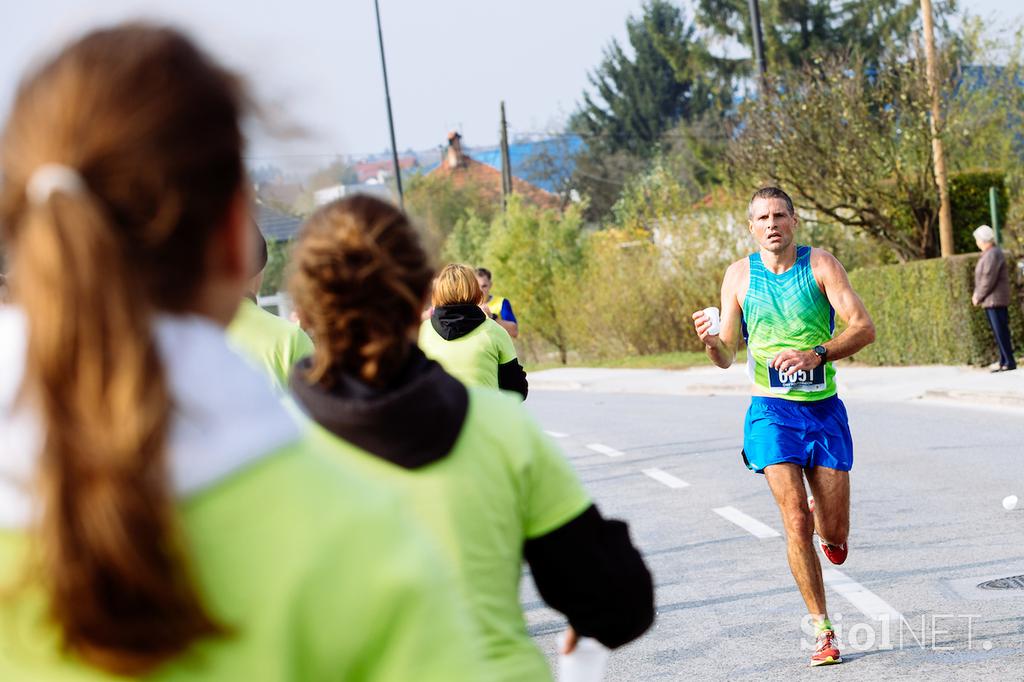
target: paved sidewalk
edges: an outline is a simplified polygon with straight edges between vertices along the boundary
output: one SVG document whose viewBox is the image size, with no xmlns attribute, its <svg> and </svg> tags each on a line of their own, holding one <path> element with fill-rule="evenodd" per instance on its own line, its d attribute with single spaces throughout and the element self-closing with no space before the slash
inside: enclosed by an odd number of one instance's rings
<svg viewBox="0 0 1024 682">
<path fill-rule="evenodd" d="M 886 367 L 849 366 L 839 363 L 836 368 L 840 395 L 845 398 L 891 401 L 923 400 L 991 408 L 998 407 L 1024 410 L 1024 370 L 991 374 L 987 369 L 948 366 Z M 572 390 L 597 392 L 687 395 L 745 395 L 750 393 L 750 384 L 743 365 L 724 370 L 713 367 L 673 370 L 579 368 L 554 369 L 529 374 L 530 390 Z"/>
</svg>

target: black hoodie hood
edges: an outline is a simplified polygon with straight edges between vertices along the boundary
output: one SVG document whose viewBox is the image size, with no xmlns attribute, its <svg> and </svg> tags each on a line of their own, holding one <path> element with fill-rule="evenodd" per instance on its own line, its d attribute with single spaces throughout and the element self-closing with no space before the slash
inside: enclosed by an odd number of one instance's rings
<svg viewBox="0 0 1024 682">
<path fill-rule="evenodd" d="M 460 305 L 441 306 L 435 307 L 431 320 L 431 325 L 438 335 L 447 341 L 457 339 L 467 335 L 482 324 L 487 319 L 483 311 L 479 306 L 470 304 L 458 304 Z"/>
<path fill-rule="evenodd" d="M 311 358 L 301 361 L 292 373 L 290 384 L 294 396 L 307 415 L 328 431 L 374 455 L 407 469 L 416 469 L 442 459 L 450 453 L 460 433 L 468 411 L 469 396 L 466 387 L 449 375 L 435 362 L 427 358 L 418 347 L 412 345 L 405 365 L 388 387 L 381 389 L 374 388 L 350 376 L 342 375 L 331 390 L 307 382 L 304 377 L 311 365 Z"/>
</svg>

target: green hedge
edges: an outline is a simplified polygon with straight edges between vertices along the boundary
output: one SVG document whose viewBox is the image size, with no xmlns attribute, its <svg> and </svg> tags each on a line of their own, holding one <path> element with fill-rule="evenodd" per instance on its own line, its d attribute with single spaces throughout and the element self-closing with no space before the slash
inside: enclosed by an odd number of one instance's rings
<svg viewBox="0 0 1024 682">
<path fill-rule="evenodd" d="M 876 325 L 877 337 L 876 342 L 857 354 L 856 360 L 870 364 L 883 365 L 965 364 L 986 365 L 997 360 L 998 354 L 984 311 L 971 305 L 974 267 L 979 256 L 978 252 L 945 259 L 932 259 L 901 264 L 859 269 L 850 274 L 851 283 L 863 300 Z M 1017 257 L 1007 254 L 1011 270 L 1010 328 L 1017 348 L 1024 342 L 1024 290 L 1016 268 Z"/>
<path fill-rule="evenodd" d="M 949 184 L 950 200 L 954 238 L 954 249 L 956 254 L 966 254 L 977 251 L 973 231 L 982 224 L 991 224 L 990 201 L 989 196 L 991 187 L 996 187 L 998 206 L 1002 224 L 1008 205 L 1008 199 L 1004 172 L 983 170 L 959 173 L 951 176 Z"/>
</svg>

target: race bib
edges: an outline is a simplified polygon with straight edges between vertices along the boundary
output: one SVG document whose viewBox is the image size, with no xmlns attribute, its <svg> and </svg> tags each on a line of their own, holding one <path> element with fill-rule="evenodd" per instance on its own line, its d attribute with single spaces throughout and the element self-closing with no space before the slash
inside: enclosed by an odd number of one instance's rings
<svg viewBox="0 0 1024 682">
<path fill-rule="evenodd" d="M 774 393 L 787 393 L 791 391 L 812 392 L 821 391 L 826 389 L 825 362 L 817 367 L 807 370 L 800 370 L 784 374 L 771 366 L 767 367 L 770 391 Z"/>
</svg>

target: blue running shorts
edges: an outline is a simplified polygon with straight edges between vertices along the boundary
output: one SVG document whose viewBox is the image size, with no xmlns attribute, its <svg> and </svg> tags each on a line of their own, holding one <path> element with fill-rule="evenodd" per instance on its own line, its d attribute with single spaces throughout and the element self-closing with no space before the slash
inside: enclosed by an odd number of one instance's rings
<svg viewBox="0 0 1024 682">
<path fill-rule="evenodd" d="M 747 468 L 761 474 L 766 466 L 781 463 L 793 463 L 805 468 L 820 466 L 847 472 L 853 465 L 853 445 L 845 406 L 836 394 L 826 399 L 810 402 L 800 402 L 770 397 L 754 396 L 747 412 L 744 427 L 743 458 Z"/>
</svg>

